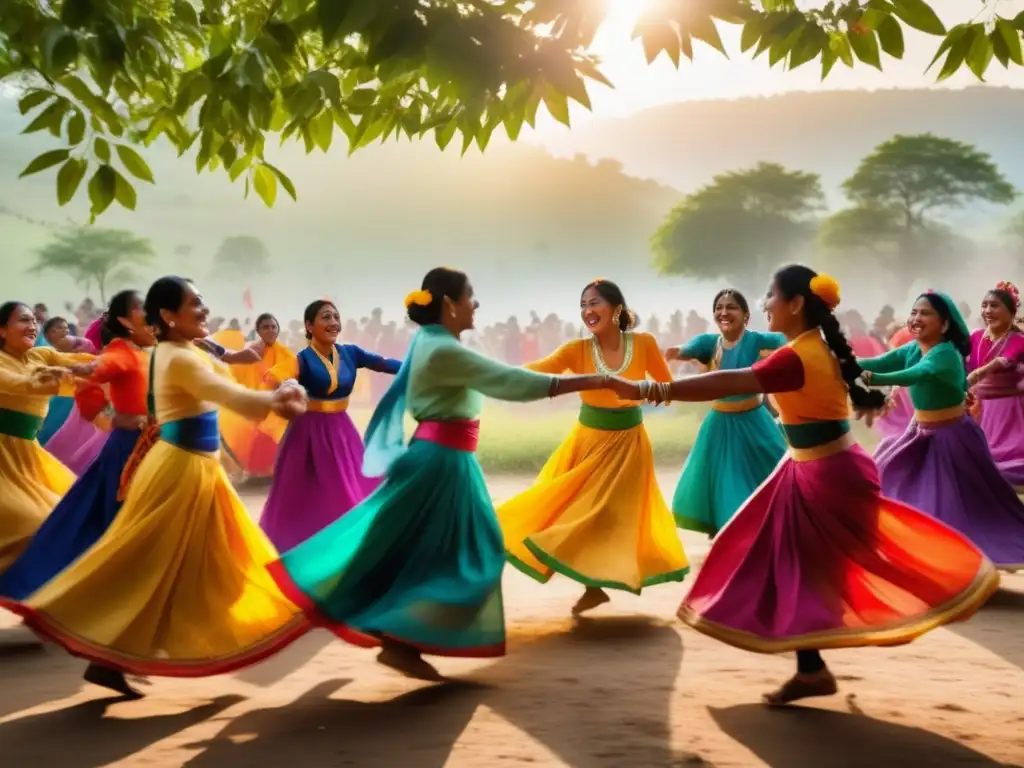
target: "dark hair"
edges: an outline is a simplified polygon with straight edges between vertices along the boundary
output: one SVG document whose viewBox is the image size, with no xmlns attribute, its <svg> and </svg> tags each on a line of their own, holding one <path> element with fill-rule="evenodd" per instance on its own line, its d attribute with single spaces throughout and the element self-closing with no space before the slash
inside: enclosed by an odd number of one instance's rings
<svg viewBox="0 0 1024 768">
<path fill-rule="evenodd" d="M 444 306 L 445 297 L 454 302 L 459 301 L 465 293 L 469 281 L 467 275 L 461 271 L 445 267 L 438 267 L 429 271 L 424 277 L 421 284 L 421 290 L 429 292 L 431 296 L 430 304 L 422 305 L 414 303 L 407 305 L 407 317 L 419 326 L 435 325 L 440 323 Z"/>
<path fill-rule="evenodd" d="M 719 291 L 714 297 L 712 305 L 712 311 L 713 313 L 720 299 L 724 296 L 729 296 L 733 298 L 747 316 L 750 314 L 749 305 L 747 300 L 741 292 L 732 288 L 726 288 Z"/>
<path fill-rule="evenodd" d="M 971 354 L 972 348 L 970 337 L 964 333 L 959 324 L 952 319 L 952 313 L 949 306 L 938 294 L 925 292 L 919 295 L 915 302 L 924 299 L 949 326 L 943 334 L 943 338 L 952 344 L 965 359 Z"/>
<path fill-rule="evenodd" d="M 101 326 L 101 341 L 104 346 L 115 338 L 130 338 L 131 330 L 122 324 L 118 319 L 130 317 L 131 305 L 134 300 L 140 296 L 136 290 L 125 290 L 116 294 L 109 303 L 105 318 Z"/>
<path fill-rule="evenodd" d="M 16 301 L 9 301 L 0 305 L 0 327 L 6 327 L 10 322 L 12 316 L 20 306 L 30 310 L 32 309 L 27 303 Z M 2 349 L 6 340 L 6 336 L 0 339 L 0 349 Z"/>
<path fill-rule="evenodd" d="M 309 304 L 304 311 L 304 323 L 310 325 L 314 324 L 319 311 L 325 306 L 330 306 L 337 310 L 337 306 L 332 301 L 324 299 L 320 299 Z M 305 337 L 308 341 L 312 339 L 312 335 L 310 331 L 306 330 Z M 257 326 L 260 324 L 258 319 Z"/>
<path fill-rule="evenodd" d="M 155 281 L 150 287 L 145 297 L 144 306 L 147 323 L 156 329 L 158 337 L 166 337 L 169 331 L 160 314 L 162 310 L 173 311 L 179 310 L 184 302 L 185 296 L 189 288 L 189 281 L 184 278 L 176 276 L 165 276 Z"/>
<path fill-rule="evenodd" d="M 1010 292 L 1001 288 L 995 288 L 988 291 L 988 295 L 998 299 L 1010 312 L 1011 318 L 1015 317 L 1019 309 L 1016 300 Z"/>
<path fill-rule="evenodd" d="M 834 313 L 819 296 L 812 293 L 810 286 L 812 279 L 818 275 L 814 270 L 802 265 L 789 265 L 777 271 L 774 276 L 774 282 L 785 299 L 791 300 L 800 295 L 804 300 L 804 320 L 808 329 L 820 329 L 823 338 L 839 364 L 841 374 L 849 389 L 850 398 L 855 408 L 863 410 L 877 410 L 883 407 L 886 398 L 883 392 L 865 387 L 858 378 L 863 373 Z"/>
<path fill-rule="evenodd" d="M 277 324 L 280 329 L 280 324 L 276 318 L 272 313 L 267 312 L 261 314 L 257 317 L 254 325 L 254 329 L 258 330 L 261 324 L 269 320 L 273 320 L 275 324 Z"/>
<path fill-rule="evenodd" d="M 68 325 L 68 323 L 66 319 L 60 316 L 48 318 L 43 325 L 43 332 L 44 336 L 52 330 L 53 328 L 61 323 Z"/>
<path fill-rule="evenodd" d="M 621 331 L 627 331 L 637 326 L 639 322 L 637 314 L 627 306 L 623 293 L 616 283 L 603 279 L 596 279 L 586 285 L 581 293 L 581 298 L 587 291 L 592 289 L 602 298 L 614 307 L 622 307 L 619 317 L 618 324 Z"/>
</svg>

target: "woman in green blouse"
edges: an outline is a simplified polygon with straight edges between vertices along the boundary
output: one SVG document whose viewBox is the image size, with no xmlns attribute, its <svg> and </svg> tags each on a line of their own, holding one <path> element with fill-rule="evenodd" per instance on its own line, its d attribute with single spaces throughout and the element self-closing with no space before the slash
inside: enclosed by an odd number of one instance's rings
<svg viewBox="0 0 1024 768">
<path fill-rule="evenodd" d="M 1024 505 L 997 468 L 981 428 L 965 411 L 966 383 L 965 357 L 971 352 L 969 328 L 952 300 L 944 294 L 928 291 L 916 300 L 908 324 L 916 340 L 881 356 L 857 361 L 865 371 L 864 379 L 874 386 L 907 386 L 914 409 L 913 420 L 903 435 L 885 440 L 875 453 L 884 495 L 924 511 L 969 537 L 1002 571 L 1024 569 Z"/>
</svg>

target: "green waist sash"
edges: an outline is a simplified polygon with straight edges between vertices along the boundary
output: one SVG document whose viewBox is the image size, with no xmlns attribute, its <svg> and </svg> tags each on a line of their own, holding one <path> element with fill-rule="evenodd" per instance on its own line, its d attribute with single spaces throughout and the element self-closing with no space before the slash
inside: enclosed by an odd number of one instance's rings
<svg viewBox="0 0 1024 768">
<path fill-rule="evenodd" d="M 850 432 L 850 425 L 848 420 L 835 420 L 833 421 L 821 421 L 790 425 L 783 424 L 782 429 L 787 442 L 790 447 L 798 449 L 805 449 L 812 448 L 829 443 L 842 437 Z"/>
<path fill-rule="evenodd" d="M 640 407 L 632 407 L 617 409 L 602 408 L 581 404 L 578 420 L 581 425 L 590 428 L 605 431 L 623 431 L 631 429 L 643 423 L 643 413 Z"/>
<path fill-rule="evenodd" d="M 43 418 L 22 412 L 0 408 L 0 434 L 6 435 L 25 440 L 34 440 L 43 424 Z"/>
</svg>

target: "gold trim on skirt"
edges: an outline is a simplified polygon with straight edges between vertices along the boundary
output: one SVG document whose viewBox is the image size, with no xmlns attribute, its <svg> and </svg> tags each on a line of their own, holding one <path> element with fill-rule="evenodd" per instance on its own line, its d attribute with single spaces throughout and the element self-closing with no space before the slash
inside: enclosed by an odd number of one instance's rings
<svg viewBox="0 0 1024 768">
<path fill-rule="evenodd" d="M 717 400 L 712 402 L 711 408 L 715 411 L 725 413 L 739 413 L 751 411 L 761 406 L 763 401 L 761 396 L 756 396 L 737 401 L 729 401 Z"/>
<path fill-rule="evenodd" d="M 307 411 L 322 413 L 338 413 L 346 411 L 349 403 L 349 397 L 344 399 L 326 400 L 309 399 L 307 407 Z"/>
<path fill-rule="evenodd" d="M 965 414 L 966 410 L 964 403 L 960 405 L 948 408 L 936 410 L 914 410 L 914 419 L 920 424 L 935 424 L 954 420 L 959 418 Z"/>
<path fill-rule="evenodd" d="M 810 448 L 789 448 L 789 455 L 795 461 L 802 462 L 818 460 L 835 455 L 853 447 L 855 440 L 850 432 L 839 438 L 821 445 Z"/>
</svg>

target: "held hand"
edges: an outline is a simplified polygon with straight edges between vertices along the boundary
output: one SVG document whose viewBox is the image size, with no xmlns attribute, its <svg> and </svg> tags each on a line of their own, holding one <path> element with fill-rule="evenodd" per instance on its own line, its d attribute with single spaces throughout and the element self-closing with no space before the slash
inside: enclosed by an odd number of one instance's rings
<svg viewBox="0 0 1024 768">
<path fill-rule="evenodd" d="M 275 391 L 271 403 L 271 410 L 279 416 L 287 420 L 293 419 L 305 413 L 307 409 L 308 402 L 305 390 L 298 386 L 282 386 Z"/>
<path fill-rule="evenodd" d="M 671 361 L 676 361 L 681 359 L 681 353 L 679 347 L 670 347 L 665 350 L 664 356 L 666 360 Z"/>
<path fill-rule="evenodd" d="M 865 384 L 870 386 L 871 381 L 872 377 L 872 372 L 867 370 L 862 370 L 861 377 L 862 380 Z"/>
<path fill-rule="evenodd" d="M 94 360 L 93 362 L 84 364 L 77 364 L 70 366 L 69 370 L 72 375 L 81 378 L 88 378 L 95 371 L 97 363 Z"/>
<path fill-rule="evenodd" d="M 59 385 L 61 381 L 71 373 L 69 369 L 58 366 L 40 366 L 32 369 L 32 376 L 36 382 L 43 385 L 52 384 Z"/>
<path fill-rule="evenodd" d="M 1016 364 L 1004 357 L 999 357 L 993 360 L 992 365 L 993 369 L 998 370 L 1007 370 L 1015 367 Z"/>
<path fill-rule="evenodd" d="M 608 388 L 615 392 L 621 399 L 633 401 L 642 400 L 643 398 L 640 387 L 638 382 L 632 381 L 619 377 L 610 377 L 608 384 Z"/>
</svg>

